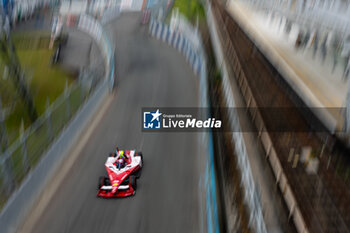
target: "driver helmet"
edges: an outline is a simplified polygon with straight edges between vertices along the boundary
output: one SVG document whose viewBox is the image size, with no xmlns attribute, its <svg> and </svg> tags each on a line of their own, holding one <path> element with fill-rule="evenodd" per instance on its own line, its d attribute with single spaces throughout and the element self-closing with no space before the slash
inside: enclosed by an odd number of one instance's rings
<svg viewBox="0 0 350 233">
<path fill-rule="evenodd" d="M 122 149 L 120 152 L 120 158 L 125 159 L 124 151 Z"/>
</svg>

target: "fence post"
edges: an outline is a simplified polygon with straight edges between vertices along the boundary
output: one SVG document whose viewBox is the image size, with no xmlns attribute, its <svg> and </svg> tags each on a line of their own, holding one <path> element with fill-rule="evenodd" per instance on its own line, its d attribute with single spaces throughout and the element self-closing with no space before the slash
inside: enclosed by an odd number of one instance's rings
<svg viewBox="0 0 350 233">
<path fill-rule="evenodd" d="M 347 141 L 348 147 L 350 144 L 350 82 L 349 82 L 347 90 L 346 102 L 345 117 L 344 126 L 345 124 L 345 130 Z"/>
<path fill-rule="evenodd" d="M 8 146 L 8 142 L 6 129 L 5 120 L 5 115 L 2 109 L 2 101 L 0 96 L 0 152 L 6 150 Z"/>
<path fill-rule="evenodd" d="M 25 173 L 26 172 L 27 172 L 29 168 L 28 153 L 26 143 L 27 138 L 28 137 L 24 136 L 24 125 L 23 118 L 21 122 L 20 133 L 20 139 L 22 146 L 22 161 Z"/>
<path fill-rule="evenodd" d="M 12 165 L 7 156 L 8 141 L 7 137 L 5 121 L 5 114 L 3 110 L 2 109 L 2 101 L 0 96 L 0 143 L 1 162 L 0 167 L 1 165 L 1 171 L 3 175 L 3 183 L 4 190 L 8 196 L 11 193 L 14 188 L 14 180 L 12 170 Z"/>
<path fill-rule="evenodd" d="M 64 92 L 65 101 L 66 105 L 66 117 L 67 121 L 69 119 L 71 114 L 70 107 L 69 91 L 68 90 L 68 81 L 66 80 Z"/>
<path fill-rule="evenodd" d="M 110 82 L 110 92 L 113 92 L 113 90 L 115 86 L 115 68 L 114 64 L 115 62 L 113 57 L 111 58 L 113 59 L 109 58 L 110 61 L 111 59 L 110 66 L 112 66 L 112 68 L 109 74 L 110 78 L 109 76 Z"/>
<path fill-rule="evenodd" d="M 80 88 L 80 101 L 83 102 L 84 98 L 85 89 L 83 81 L 82 72 L 82 68 L 80 68 L 78 79 L 78 83 Z"/>
<path fill-rule="evenodd" d="M 8 156 L 7 151 L 2 155 L 3 157 L 1 163 L 1 169 L 3 176 L 2 175 L 5 188 L 4 189 L 7 195 L 8 195 L 14 190 L 15 186 L 15 182 L 13 174 L 12 164 L 11 161 L 10 156 Z"/>
<path fill-rule="evenodd" d="M 82 80 L 79 79 L 80 93 L 80 101 L 83 102 L 85 97 L 85 88 L 83 84 Z"/>
<path fill-rule="evenodd" d="M 47 98 L 46 105 L 46 112 L 45 112 L 47 120 L 47 131 L 48 137 L 50 140 L 51 142 L 53 139 L 53 131 L 52 126 L 51 115 L 52 111 L 49 104 L 49 98 Z"/>
</svg>

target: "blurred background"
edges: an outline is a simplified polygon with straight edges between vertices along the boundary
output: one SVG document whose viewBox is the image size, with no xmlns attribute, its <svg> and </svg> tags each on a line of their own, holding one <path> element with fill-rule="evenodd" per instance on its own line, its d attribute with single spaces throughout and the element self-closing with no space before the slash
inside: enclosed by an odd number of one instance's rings
<svg viewBox="0 0 350 233">
<path fill-rule="evenodd" d="M 341 0 L 72 0 L 1 0 L 0 40 L 0 228 L 5 232 L 265 232 L 329 233 L 350 231 L 350 2 Z M 103 165 L 108 154 L 117 145 L 122 148 L 142 150 L 146 165 L 138 185 L 138 194 L 132 198 L 108 200 L 95 198 L 97 177 L 106 173 Z M 142 131 L 141 112 L 142 107 L 208 107 L 204 114 L 223 121 L 223 131 L 193 133 L 146 133 Z"/>
</svg>

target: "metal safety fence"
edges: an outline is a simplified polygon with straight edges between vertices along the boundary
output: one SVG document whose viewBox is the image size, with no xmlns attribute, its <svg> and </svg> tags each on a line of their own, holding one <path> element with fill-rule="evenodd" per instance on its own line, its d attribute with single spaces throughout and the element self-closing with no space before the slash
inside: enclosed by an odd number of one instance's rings
<svg viewBox="0 0 350 233">
<path fill-rule="evenodd" d="M 114 51 L 107 35 L 102 26 L 97 20 L 90 16 L 86 15 L 80 15 L 77 25 L 72 25 L 76 28 L 89 34 L 94 39 L 102 53 L 103 61 L 99 61 L 80 71 L 79 79 L 69 86 L 67 83 L 63 94 L 52 103 L 47 100 L 45 113 L 26 130 L 21 127 L 19 138 L 0 154 L 0 208 L 4 205 L 9 197 L 20 187 L 22 182 L 41 160 L 42 156 L 59 137 L 61 133 L 69 123 L 74 116 L 94 92 L 101 86 L 108 86 L 111 91 L 114 86 Z"/>
<path fill-rule="evenodd" d="M 293 220 L 295 227 L 298 232 L 331 232 L 346 231 L 346 219 L 343 220 L 339 213 L 347 208 L 337 209 L 331 198 L 332 191 L 342 188 L 341 184 L 336 188 L 326 189 L 326 179 L 323 178 L 323 169 L 321 165 L 317 176 L 307 174 L 305 169 L 301 166 L 297 166 L 299 158 L 296 153 L 295 161 L 295 165 L 291 166 L 286 158 L 300 147 L 302 138 L 298 138 L 291 133 L 285 134 L 294 139 L 287 140 L 279 134 L 277 138 L 273 133 L 267 132 L 267 123 L 272 123 L 267 121 L 262 112 L 256 110 L 263 98 L 257 94 L 257 90 L 261 90 L 265 94 L 267 89 L 270 92 L 273 99 L 282 101 L 283 96 L 277 95 L 271 84 L 264 90 L 261 84 L 259 84 L 255 78 L 253 82 L 249 82 L 249 77 L 254 77 L 246 71 L 253 69 L 246 69 L 246 64 L 252 64 L 253 62 L 247 59 L 242 63 L 242 50 L 249 48 L 248 43 L 243 47 L 241 43 L 238 47 L 237 41 L 243 42 L 243 30 L 236 25 L 230 16 L 226 15 L 224 10 L 219 5 L 213 4 L 212 12 L 216 16 L 214 21 L 218 25 L 225 25 L 222 27 L 218 28 L 217 36 L 220 41 L 223 48 L 222 56 L 224 60 L 223 65 L 236 82 L 247 105 L 252 122 L 258 130 L 258 138 L 265 151 L 265 155 L 276 179 L 276 184 L 279 188 L 289 213 L 289 218 Z M 255 66 L 255 70 L 259 75 L 259 80 L 266 79 L 268 76 Z M 326 144 L 315 146 L 322 151 L 324 159 L 327 153 Z M 250 49 L 254 49 L 255 56 L 252 52 L 246 53 L 251 57 L 256 56 L 260 52 L 251 43 Z M 229 93 L 230 85 L 228 77 L 225 85 L 225 92 Z M 313 207 L 314 200 L 316 200 L 321 204 Z M 332 175 L 329 170 L 326 174 L 328 177 Z M 333 179 L 333 184 L 338 180 Z M 262 61 L 256 59 L 256 63 Z M 270 99 L 264 103 L 269 103 Z M 281 150 L 286 148 L 291 150 Z M 343 201 L 347 204 L 347 199 Z M 250 41 L 245 38 L 244 41 Z M 251 85 L 258 83 L 258 85 Z"/>
<path fill-rule="evenodd" d="M 249 210 L 249 224 L 256 232 L 267 233 L 263 215 L 263 213 L 258 190 L 255 185 L 247 153 L 247 147 L 244 141 L 237 111 L 229 111 L 229 115 L 228 117 L 232 131 L 231 136 L 237 158 L 238 166 L 241 173 L 241 182 L 244 194 L 244 200 Z M 232 91 L 224 59 L 224 54 L 220 47 L 220 42 L 221 40 L 218 36 L 217 30 L 218 26 L 214 17 L 210 3 L 207 3 L 207 19 L 213 42 L 216 46 L 216 51 L 217 55 L 220 59 L 217 58 L 220 65 L 223 71 L 222 78 L 222 82 L 223 90 L 227 107 L 235 107 L 235 100 Z"/>
<path fill-rule="evenodd" d="M 93 90 L 95 86 L 88 87 L 81 82 L 79 82 L 69 87 L 66 85 L 64 92 L 55 102 L 50 105 L 49 100 L 47 100 L 46 111 L 38 120 L 25 131 L 21 128 L 19 137 L 10 147 L 6 149 L 0 157 L 0 169 L 1 173 L 0 180 L 0 192 L 3 200 L 5 199 L 11 194 L 14 189 L 20 185 L 22 181 L 31 169 L 35 167 L 42 155 L 49 146 L 52 143 L 79 108 Z"/>
</svg>

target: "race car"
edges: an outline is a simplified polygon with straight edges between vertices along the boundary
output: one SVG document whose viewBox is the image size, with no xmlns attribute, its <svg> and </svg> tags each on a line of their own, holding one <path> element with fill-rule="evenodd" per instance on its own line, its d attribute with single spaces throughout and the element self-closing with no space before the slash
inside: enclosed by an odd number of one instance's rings
<svg viewBox="0 0 350 233">
<path fill-rule="evenodd" d="M 143 156 L 141 152 L 136 152 L 136 150 L 119 151 L 117 147 L 116 153 L 110 154 L 106 161 L 105 166 L 107 171 L 108 177 L 103 176 L 99 178 L 98 186 L 98 190 L 97 197 L 125 197 L 135 195 L 137 186 L 136 180 L 140 177 L 143 164 Z"/>
</svg>

